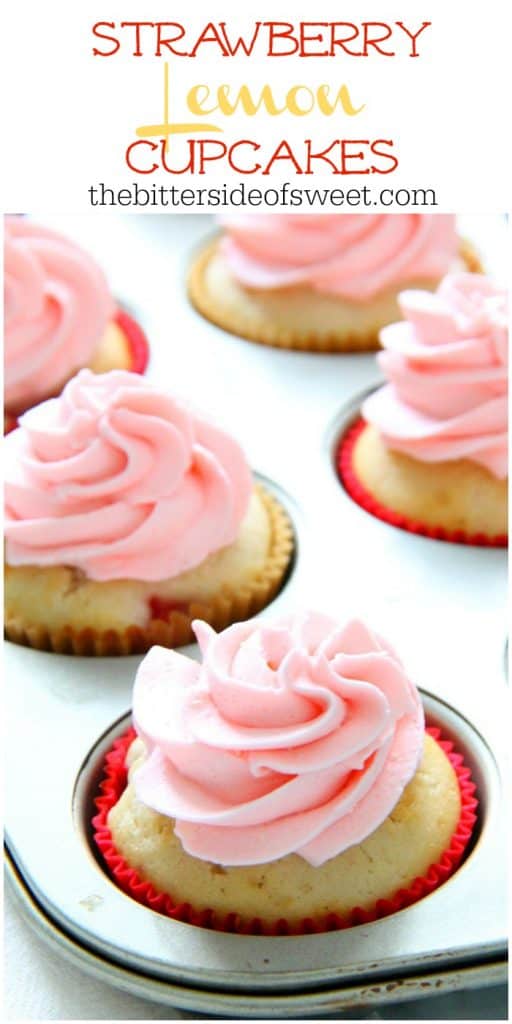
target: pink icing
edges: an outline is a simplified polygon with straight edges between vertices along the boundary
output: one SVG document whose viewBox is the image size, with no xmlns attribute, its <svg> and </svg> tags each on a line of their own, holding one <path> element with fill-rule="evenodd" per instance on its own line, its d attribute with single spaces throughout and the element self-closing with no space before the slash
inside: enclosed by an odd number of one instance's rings
<svg viewBox="0 0 512 1024">
<path fill-rule="evenodd" d="M 134 723 L 150 754 L 133 776 L 137 798 L 145 804 L 175 821 L 175 831 L 186 851 L 195 857 L 224 865 L 262 864 L 295 852 L 317 866 L 370 835 L 390 813 L 416 770 L 422 753 L 424 722 L 420 698 L 391 647 L 356 620 L 343 627 L 324 615 L 309 612 L 269 627 L 255 620 L 230 627 L 218 635 L 204 622 L 193 623 L 203 657 L 202 665 L 176 652 L 154 647 L 141 664 L 135 682 L 133 705 Z"/>
<path fill-rule="evenodd" d="M 103 274 L 91 258 L 71 241 L 22 217 L 5 217 L 4 277 L 5 281 L 5 403 L 10 408 L 26 407 L 51 394 L 80 367 L 87 364 L 115 310 L 114 302 Z"/>
<path fill-rule="evenodd" d="M 377 357 L 389 383 L 368 398 L 362 408 L 364 417 L 376 427 L 389 447 L 423 461 L 436 462 L 464 458 L 477 462 L 499 478 L 507 477 L 507 434 L 508 340 L 506 291 L 483 275 L 461 273 L 446 276 L 435 294 L 419 291 L 405 291 L 398 297 L 405 320 L 383 328 L 380 339 L 386 350 Z"/>
<path fill-rule="evenodd" d="M 451 215 L 392 214 L 247 215 L 227 214 L 220 219 L 227 232 L 222 242 L 222 250 L 232 273 L 243 285 L 257 289 L 277 289 L 303 284 L 318 291 L 356 301 L 363 301 L 383 291 L 417 279 L 439 279 L 449 268 L 457 253 L 455 217 Z"/>
<path fill-rule="evenodd" d="M 234 541 L 247 508 L 252 486 L 251 474 L 239 445 L 207 420 L 137 375 L 121 370 L 98 375 L 84 369 L 66 385 L 60 398 L 48 400 L 21 416 L 19 428 L 4 438 L 6 523 L 6 552 L 8 564 L 71 565 L 81 569 L 93 580 L 125 579 L 160 580 L 173 577 L 200 564 L 209 554 Z"/>
</svg>

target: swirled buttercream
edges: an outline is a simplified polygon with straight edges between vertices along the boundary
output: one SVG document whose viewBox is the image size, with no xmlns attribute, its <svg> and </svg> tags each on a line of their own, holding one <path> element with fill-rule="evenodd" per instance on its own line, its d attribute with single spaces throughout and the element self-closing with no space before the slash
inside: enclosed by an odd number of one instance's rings
<svg viewBox="0 0 512 1024">
<path fill-rule="evenodd" d="M 303 286 L 354 301 L 363 301 L 389 288 L 398 287 L 408 281 L 437 280 L 448 271 L 457 253 L 455 218 L 451 215 L 406 214 L 396 215 L 371 214 L 363 215 L 331 214 L 309 215 L 244 215 L 228 214 L 219 219 L 227 232 L 221 243 L 222 251 L 234 277 L 245 286 L 257 289 L 276 289 L 294 286 Z"/>
<path fill-rule="evenodd" d="M 175 820 L 175 832 L 188 854 L 227 866 L 265 863 L 295 852 L 316 866 L 370 835 L 391 812 L 416 769 L 422 753 L 424 721 L 420 698 L 393 650 L 359 621 L 342 627 L 326 616 L 310 612 L 270 627 L 255 620 L 228 628 L 218 635 L 202 621 L 193 624 L 203 654 L 203 664 L 157 646 L 148 653 L 137 673 L 133 703 L 134 723 L 149 755 L 133 777 L 136 795 L 144 804 Z"/>
<path fill-rule="evenodd" d="M 51 394 L 82 366 L 87 365 L 115 310 L 115 306 L 104 276 L 91 257 L 69 240 L 24 218 L 12 216 L 5 218 L 4 278 L 5 282 L 5 400 L 7 408 L 26 407 Z"/>
<path fill-rule="evenodd" d="M 82 569 L 91 580 L 121 579 L 156 580 L 171 578 L 201 563 L 209 554 L 233 542 L 247 508 L 252 486 L 251 474 L 239 445 L 206 419 L 135 374 L 120 370 L 98 375 L 83 369 L 67 384 L 61 396 L 38 405 L 20 418 L 20 426 L 3 441 L 6 460 L 6 552 L 8 564 L 69 565 Z"/>
<path fill-rule="evenodd" d="M 398 297 L 405 321 L 385 327 L 380 335 L 385 351 L 377 357 L 389 383 L 371 396 L 363 405 L 363 416 L 376 427 L 388 447 L 429 463 L 465 458 L 481 464 L 499 479 L 507 476 L 507 432 L 508 340 L 506 291 L 483 275 L 461 273 L 446 276 L 435 294 L 421 291 L 405 291 Z"/>
</svg>

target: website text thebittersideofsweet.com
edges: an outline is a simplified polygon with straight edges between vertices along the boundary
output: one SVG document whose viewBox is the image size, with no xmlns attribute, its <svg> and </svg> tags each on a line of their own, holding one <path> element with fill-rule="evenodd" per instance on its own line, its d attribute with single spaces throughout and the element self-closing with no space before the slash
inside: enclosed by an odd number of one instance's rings
<svg viewBox="0 0 512 1024">
<path fill-rule="evenodd" d="M 211 209 L 227 207 L 256 208 L 296 208 L 316 210 L 327 208 L 421 208 L 438 206 L 436 190 L 424 187 L 374 188 L 370 186 L 342 188 L 300 187 L 287 182 L 270 187 L 258 188 L 243 182 L 231 185 L 187 187 L 132 184 L 121 188 L 111 187 L 103 181 L 88 187 L 90 207 L 130 207 L 152 209 Z"/>
</svg>

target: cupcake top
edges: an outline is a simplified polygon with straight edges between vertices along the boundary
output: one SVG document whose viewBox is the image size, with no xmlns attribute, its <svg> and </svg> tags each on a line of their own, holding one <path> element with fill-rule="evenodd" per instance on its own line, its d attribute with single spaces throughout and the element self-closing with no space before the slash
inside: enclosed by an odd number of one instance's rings
<svg viewBox="0 0 512 1024">
<path fill-rule="evenodd" d="M 116 307 L 103 274 L 90 256 L 69 240 L 22 217 L 9 215 L 5 220 L 4 276 L 5 282 L 5 403 L 9 409 L 34 403 L 59 388 L 64 380 L 89 361 Z"/>
<path fill-rule="evenodd" d="M 238 444 L 206 419 L 136 374 L 120 370 L 98 375 L 83 369 L 66 385 L 61 396 L 36 406 L 20 418 L 20 426 L 4 439 L 6 527 L 6 557 L 9 565 L 70 565 L 82 570 L 92 580 L 133 578 L 148 581 L 170 578 L 200 564 L 209 554 L 233 542 L 246 511 L 252 487 L 251 471 Z"/>
<path fill-rule="evenodd" d="M 435 294 L 414 290 L 402 292 L 398 299 L 405 321 L 383 328 L 380 337 L 385 350 L 377 358 L 389 383 L 368 398 L 362 408 L 363 416 L 377 428 L 388 447 L 427 462 L 439 462 L 463 458 L 479 463 L 500 479 L 507 476 L 508 315 L 506 290 L 484 275 L 459 273 L 446 276 Z"/>
<path fill-rule="evenodd" d="M 138 800 L 175 821 L 174 831 L 187 852 L 200 859 L 231 866 L 267 863 L 294 852 L 315 866 L 323 863 L 371 834 L 391 812 L 417 768 L 423 749 L 424 718 L 420 698 L 391 647 L 362 623 L 354 620 L 344 627 L 326 616 L 307 612 L 269 627 L 255 620 L 228 628 L 218 635 L 202 621 L 193 624 L 203 657 L 202 664 L 169 650 L 154 646 L 142 663 L 136 677 L 133 702 L 134 725 L 149 754 L 132 778 Z"/>
<path fill-rule="evenodd" d="M 454 216 L 437 214 L 358 214 L 296 214 L 248 215 L 226 214 L 219 220 L 227 232 L 221 243 L 222 251 L 235 278 L 245 286 L 257 289 L 276 289 L 297 286 L 305 286 L 324 293 L 355 301 L 364 301 L 390 288 L 398 287 L 406 281 L 437 279 L 447 272 L 456 256 L 458 246 Z"/>
</svg>

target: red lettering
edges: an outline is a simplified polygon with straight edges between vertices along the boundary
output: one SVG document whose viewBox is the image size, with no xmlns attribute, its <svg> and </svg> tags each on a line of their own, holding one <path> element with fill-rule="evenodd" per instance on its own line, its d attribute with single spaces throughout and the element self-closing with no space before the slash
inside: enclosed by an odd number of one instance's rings
<svg viewBox="0 0 512 1024">
<path fill-rule="evenodd" d="M 229 50 L 220 36 L 214 24 L 210 22 L 208 23 L 199 36 L 192 50 L 189 55 L 191 57 L 195 57 L 200 46 L 204 43 L 208 43 L 215 42 L 220 48 L 224 57 L 230 56 Z"/>
<path fill-rule="evenodd" d="M 339 45 L 345 52 L 352 56 L 364 56 L 363 51 L 357 50 L 356 51 L 349 49 L 345 44 L 357 38 L 359 33 L 359 29 L 355 24 L 346 22 L 332 23 L 331 53 L 334 57 L 334 48 Z M 351 35 L 338 37 L 336 30 L 339 29 L 352 29 L 353 31 Z"/>
<path fill-rule="evenodd" d="M 199 169 L 198 174 L 206 174 L 205 165 L 210 162 L 220 160 L 224 158 L 228 150 L 227 144 L 219 140 L 200 139 L 195 142 L 199 152 L 199 159 L 198 163 Z M 211 151 L 211 155 L 207 154 Z"/>
<path fill-rule="evenodd" d="M 299 44 L 293 33 L 294 29 L 293 24 L 286 22 L 265 22 L 264 25 L 269 28 L 269 42 L 267 56 L 287 56 L 296 53 L 299 48 Z M 289 39 L 294 48 L 276 51 L 275 47 L 275 39 Z"/>
<path fill-rule="evenodd" d="M 348 166 L 348 161 L 355 160 L 365 160 L 365 154 L 364 149 L 351 153 L 350 146 L 365 146 L 369 145 L 369 140 L 364 140 L 341 140 L 341 164 L 340 166 L 342 174 L 366 174 L 370 173 L 369 168 L 363 169 L 359 166 L 352 169 Z"/>
<path fill-rule="evenodd" d="M 314 172 L 311 163 L 314 160 L 319 159 L 328 164 L 328 165 L 334 173 L 339 173 L 338 165 L 332 161 L 328 155 L 333 149 L 338 147 L 339 140 L 336 140 L 324 149 L 318 152 L 313 152 L 311 139 L 305 140 L 306 144 L 307 161 L 306 166 L 306 174 L 313 174 Z"/>
<path fill-rule="evenodd" d="M 395 51 L 382 49 L 378 44 L 392 36 L 392 28 L 387 24 L 380 22 L 363 22 L 364 42 L 364 56 L 368 56 L 368 47 L 374 47 L 378 53 L 387 56 L 395 56 Z M 384 34 L 378 35 L 374 38 L 370 38 L 372 28 L 382 29 L 386 30 Z"/>
<path fill-rule="evenodd" d="M 125 156 L 126 162 L 129 168 L 136 173 L 143 174 L 152 174 L 158 167 L 158 163 L 153 163 L 150 168 L 146 169 L 136 166 L 132 161 L 132 153 L 139 147 L 149 147 L 151 153 L 154 153 L 158 146 L 149 140 L 139 140 L 130 144 L 127 149 Z"/>
<path fill-rule="evenodd" d="M 319 51 L 307 52 L 307 43 L 319 41 L 323 43 L 324 39 L 323 33 L 308 35 L 306 29 L 328 27 L 330 23 L 324 22 L 300 22 L 300 57 L 330 56 L 330 51 L 326 49 Z"/>
<path fill-rule="evenodd" d="M 235 56 L 240 48 L 246 56 L 251 56 L 262 22 L 256 22 L 254 31 L 250 42 L 246 42 L 240 35 L 232 44 L 229 39 L 226 29 L 226 22 L 218 22 L 223 34 L 226 46 L 228 48 L 230 56 Z"/>
<path fill-rule="evenodd" d="M 182 51 L 175 48 L 172 44 L 182 39 L 185 35 L 185 30 L 183 26 L 177 23 L 171 22 L 156 22 L 157 34 L 157 38 L 156 43 L 155 56 L 162 56 L 162 47 L 164 47 L 173 54 L 179 56 L 187 56 L 187 51 Z M 169 38 L 163 38 L 162 34 L 162 30 L 168 28 L 178 29 L 177 34 L 173 35 Z"/>
<path fill-rule="evenodd" d="M 114 47 L 106 52 L 93 47 L 93 55 L 97 55 L 105 57 L 115 54 L 120 48 L 120 43 L 116 36 L 108 35 L 99 31 L 99 28 L 107 27 L 108 28 L 115 29 L 115 22 L 97 22 L 92 29 L 93 35 L 100 39 L 107 40 L 114 43 Z"/>
<path fill-rule="evenodd" d="M 249 146 L 256 152 L 260 149 L 260 145 L 250 140 L 243 139 L 238 141 L 231 146 L 228 156 L 228 162 L 230 167 L 238 173 L 243 174 L 252 174 L 260 170 L 262 165 L 259 163 L 255 163 L 251 169 L 240 167 L 235 161 L 235 150 L 242 146 Z"/>
<path fill-rule="evenodd" d="M 401 21 L 397 21 L 396 25 L 403 30 L 413 43 L 411 53 L 408 55 L 411 57 L 418 57 L 419 55 L 416 48 L 416 41 L 419 36 L 427 27 L 431 26 L 432 22 L 423 22 L 419 30 L 415 33 L 410 32 L 408 28 Z"/>
<path fill-rule="evenodd" d="M 286 140 L 282 140 L 277 147 L 268 163 L 262 171 L 263 175 L 268 175 L 276 161 L 285 160 L 291 161 L 297 174 L 302 174 L 303 172 L 301 167 L 294 155 L 289 144 Z"/>
<path fill-rule="evenodd" d="M 174 174 L 194 173 L 195 169 L 194 156 L 194 141 L 189 139 L 187 143 L 188 149 L 188 162 L 181 168 L 174 168 L 170 166 L 170 159 L 168 155 L 172 147 L 168 146 L 168 141 L 165 137 L 160 140 L 161 158 L 161 165 L 164 170 L 169 173 Z"/>
<path fill-rule="evenodd" d="M 378 139 L 373 141 L 370 147 L 371 155 L 382 157 L 391 164 L 387 169 L 385 169 L 372 165 L 371 168 L 372 173 L 384 174 L 388 174 L 394 171 L 398 166 L 399 162 L 395 155 L 391 153 L 383 151 L 377 147 L 382 146 L 393 148 L 393 140 Z"/>
<path fill-rule="evenodd" d="M 139 57 L 143 56 L 143 52 L 141 48 L 141 35 L 140 31 L 142 27 L 154 27 L 154 23 L 150 22 L 120 22 L 120 28 L 131 27 L 135 28 L 135 49 L 132 55 L 135 57 Z"/>
</svg>

